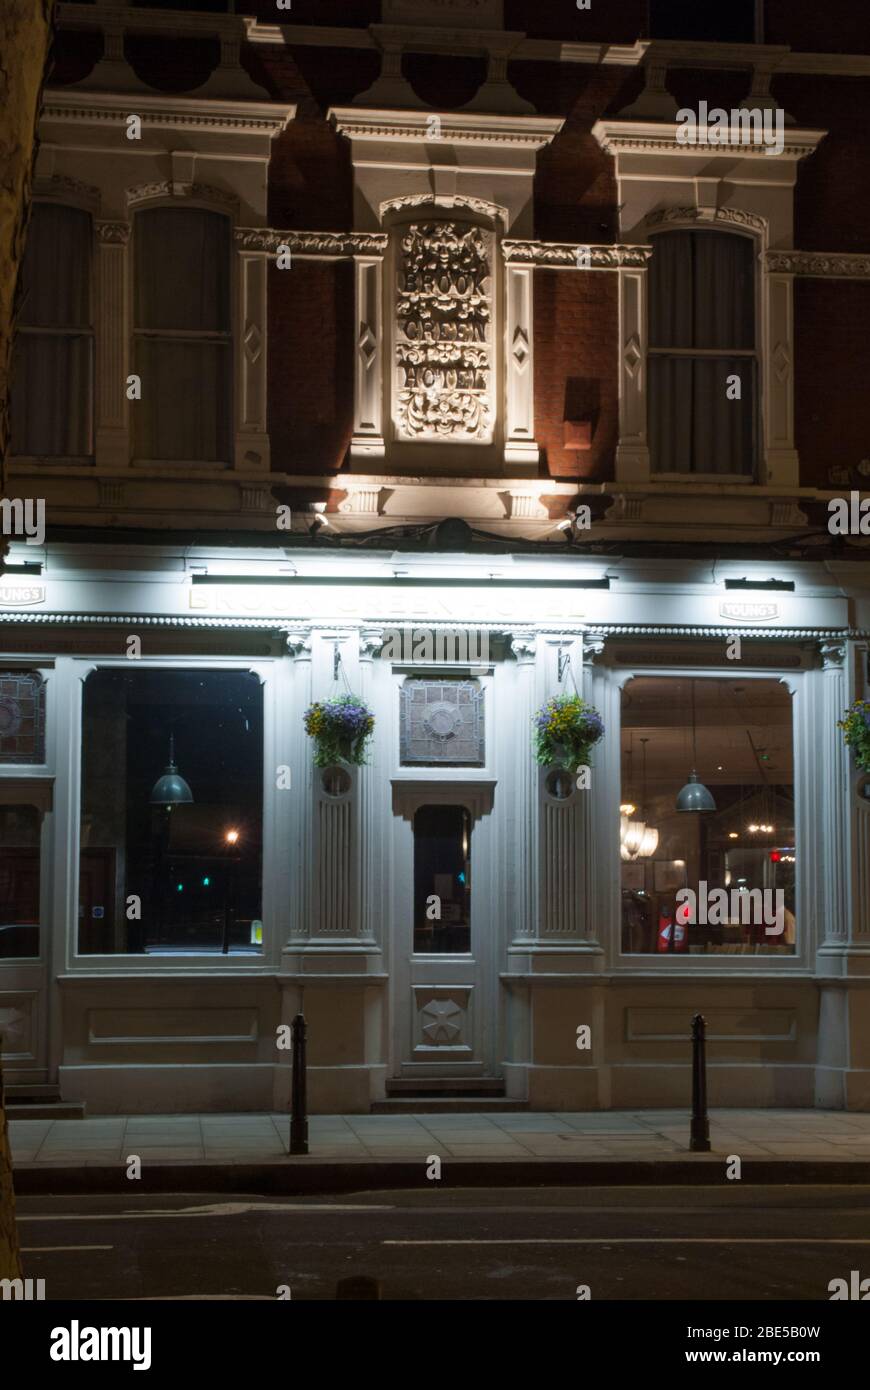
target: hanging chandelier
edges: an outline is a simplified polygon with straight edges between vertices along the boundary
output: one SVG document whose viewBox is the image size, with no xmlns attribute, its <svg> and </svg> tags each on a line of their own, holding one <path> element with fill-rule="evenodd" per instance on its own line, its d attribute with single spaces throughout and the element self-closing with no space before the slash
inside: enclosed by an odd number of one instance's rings
<svg viewBox="0 0 870 1390">
<path fill-rule="evenodd" d="M 659 833 L 657 829 L 648 825 L 642 817 L 646 799 L 646 744 L 649 740 L 645 738 L 640 740 L 643 746 L 642 799 L 640 810 L 630 803 L 620 805 L 620 852 L 622 860 L 628 862 L 651 857 L 658 847 Z M 638 818 L 632 818 L 636 813 Z"/>
</svg>

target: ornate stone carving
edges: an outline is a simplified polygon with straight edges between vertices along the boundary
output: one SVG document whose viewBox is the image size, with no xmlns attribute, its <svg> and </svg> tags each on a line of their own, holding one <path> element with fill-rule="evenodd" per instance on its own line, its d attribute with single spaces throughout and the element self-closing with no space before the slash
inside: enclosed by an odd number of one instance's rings
<svg viewBox="0 0 870 1390">
<path fill-rule="evenodd" d="M 549 243 L 527 240 L 504 239 L 501 244 L 505 263 L 532 265 L 550 268 L 616 270 L 622 266 L 645 267 L 652 253 L 652 247 L 644 245 L 593 245 L 578 243 Z"/>
<path fill-rule="evenodd" d="M 227 191 L 211 185 L 197 182 L 163 180 L 134 186 L 127 189 L 126 198 L 128 206 L 148 200 L 159 198 L 188 198 L 214 204 L 233 210 L 238 207 L 238 200 L 235 195 Z"/>
<path fill-rule="evenodd" d="M 388 212 L 420 207 L 430 207 L 447 209 L 460 208 L 472 210 L 488 217 L 500 219 L 506 228 L 509 223 L 509 214 L 507 208 L 484 199 L 462 194 L 443 195 L 428 192 L 424 193 L 403 195 L 381 202 L 379 210 L 381 222 Z"/>
<path fill-rule="evenodd" d="M 647 229 L 672 223 L 701 222 L 719 224 L 725 226 L 737 226 L 751 230 L 763 236 L 767 234 L 767 222 L 764 218 L 740 209 L 730 208 L 690 207 L 673 207 L 659 210 L 649 215 L 645 224 Z"/>
<path fill-rule="evenodd" d="M 295 658 L 305 658 L 310 659 L 312 646 L 311 630 L 293 630 L 286 633 L 286 644 L 289 654 Z"/>
<path fill-rule="evenodd" d="M 239 250 L 275 252 L 281 244 L 287 246 L 293 255 L 328 258 L 349 258 L 359 254 L 384 255 L 388 244 L 388 234 L 380 233 L 284 231 L 268 228 L 243 228 L 236 228 L 234 240 Z"/>
<path fill-rule="evenodd" d="M 522 664 L 535 662 L 537 638 L 533 632 L 519 632 L 511 635 L 510 640 L 510 648 L 517 661 Z"/>
<path fill-rule="evenodd" d="M 870 279 L 870 254 L 840 253 L 821 253 L 791 250 L 787 251 L 771 251 L 766 254 L 765 263 L 768 271 L 823 278 Z"/>
<path fill-rule="evenodd" d="M 380 628 L 368 628 L 360 630 L 359 637 L 359 650 L 361 659 L 372 659 L 379 654 L 385 639 L 385 631 Z"/>
<path fill-rule="evenodd" d="M 406 229 L 400 243 L 396 304 L 396 363 L 397 377 L 395 413 L 399 437 L 408 440 L 442 439 L 488 441 L 492 436 L 492 346 L 490 281 L 492 234 L 474 225 L 448 221 L 413 224 Z"/>
<path fill-rule="evenodd" d="M 92 211 L 99 207 L 101 199 L 100 190 L 96 187 L 66 175 L 55 174 L 48 177 L 39 175 L 35 178 L 33 188 L 34 195 L 42 199 L 58 199 L 70 203 L 77 203 Z"/>
<path fill-rule="evenodd" d="M 846 651 L 846 643 L 845 638 L 826 639 L 818 642 L 824 670 L 837 669 L 842 667 L 845 661 Z"/>
<path fill-rule="evenodd" d="M 130 232 L 130 224 L 118 222 L 101 222 L 97 221 L 95 227 L 97 238 L 100 244 L 107 245 L 126 245 L 129 240 Z"/>
</svg>

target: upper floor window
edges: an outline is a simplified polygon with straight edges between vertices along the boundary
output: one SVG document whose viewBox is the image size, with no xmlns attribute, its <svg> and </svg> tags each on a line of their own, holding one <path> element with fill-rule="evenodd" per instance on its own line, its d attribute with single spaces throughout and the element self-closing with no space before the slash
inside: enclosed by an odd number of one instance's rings
<svg viewBox="0 0 870 1390">
<path fill-rule="evenodd" d="M 134 372 L 141 378 L 141 398 L 133 408 L 135 459 L 150 461 L 229 463 L 230 451 L 232 360 L 230 223 L 225 216 L 200 209 L 156 208 L 136 214 L 134 233 Z"/>
<path fill-rule="evenodd" d="M 649 0 L 649 32 L 651 38 L 693 41 L 740 43 L 763 42 L 763 37 L 757 30 L 756 9 L 761 20 L 761 0 L 729 0 L 728 5 L 714 6 L 699 4 L 697 0 Z"/>
<path fill-rule="evenodd" d="M 754 473 L 757 444 L 758 369 L 756 344 L 755 245 L 749 237 L 709 230 L 680 230 L 655 235 L 650 268 L 649 293 L 649 432 L 652 470 L 661 473 L 691 473 L 746 476 Z"/>
<path fill-rule="evenodd" d="M 21 274 L 21 293 L 11 381 L 11 445 L 14 456 L 81 459 L 92 455 L 93 331 L 91 285 L 92 229 L 90 214 L 75 208 L 48 203 L 33 204 Z"/>
</svg>

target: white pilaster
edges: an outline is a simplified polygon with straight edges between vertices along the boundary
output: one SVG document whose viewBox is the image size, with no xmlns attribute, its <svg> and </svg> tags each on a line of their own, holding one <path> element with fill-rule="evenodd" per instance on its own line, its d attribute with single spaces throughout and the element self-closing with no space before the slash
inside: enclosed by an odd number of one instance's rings
<svg viewBox="0 0 870 1390">
<path fill-rule="evenodd" d="M 765 298 L 764 307 L 763 416 L 765 424 L 765 482 L 777 486 L 799 486 L 799 462 L 794 440 L 794 356 L 793 275 L 767 271 L 762 276 Z"/>
<path fill-rule="evenodd" d="M 96 222 L 95 312 L 95 461 L 98 469 L 128 468 L 130 459 L 129 419 L 126 391 L 130 337 L 127 292 L 128 243 L 130 228 L 126 222 Z"/>
<path fill-rule="evenodd" d="M 505 294 L 506 304 L 505 327 L 506 394 L 505 464 L 538 466 L 539 449 L 534 437 L 533 267 L 509 265 L 505 267 Z"/>
<path fill-rule="evenodd" d="M 355 260 L 355 342 L 353 434 L 350 449 L 352 459 L 383 458 L 385 451 L 383 432 L 383 321 L 382 298 L 383 261 L 380 257 L 356 256 Z"/>
<path fill-rule="evenodd" d="M 616 454 L 616 474 L 618 482 L 645 481 L 650 478 L 650 459 L 647 430 L 647 350 L 648 346 L 647 295 L 648 274 L 646 268 L 621 267 L 619 271 L 619 313 L 620 351 L 619 374 L 619 442 Z"/>
<path fill-rule="evenodd" d="M 267 429 L 267 352 L 266 341 L 268 257 L 266 253 L 239 251 L 237 255 L 238 274 L 237 339 L 235 346 L 236 407 L 235 412 L 235 469 L 239 471 L 267 472 L 270 466 L 270 447 Z"/>
</svg>

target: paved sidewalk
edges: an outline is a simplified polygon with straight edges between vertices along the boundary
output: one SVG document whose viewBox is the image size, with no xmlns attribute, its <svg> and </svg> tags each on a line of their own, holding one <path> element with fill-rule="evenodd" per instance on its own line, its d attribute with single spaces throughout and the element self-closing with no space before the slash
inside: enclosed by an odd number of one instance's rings
<svg viewBox="0 0 870 1390">
<path fill-rule="evenodd" d="M 539 1112 L 456 1114 L 311 1116 L 309 1122 L 309 1157 L 292 1160 L 305 1165 L 335 1161 L 424 1160 L 430 1155 L 463 1160 L 604 1160 L 615 1167 L 622 1161 L 687 1159 L 689 1147 L 689 1117 L 686 1111 L 651 1110 L 548 1114 Z M 235 1115 L 99 1116 L 82 1120 L 14 1120 L 8 1125 L 16 1170 L 117 1165 L 137 1154 L 149 1168 L 155 1164 L 273 1164 L 287 1154 L 289 1121 L 286 1115 L 251 1114 Z M 826 1161 L 866 1162 L 870 1182 L 870 1114 L 844 1111 L 728 1109 L 710 1112 L 712 1154 L 720 1156 L 734 1154 L 749 1160 L 797 1160 L 824 1166 Z"/>
</svg>

